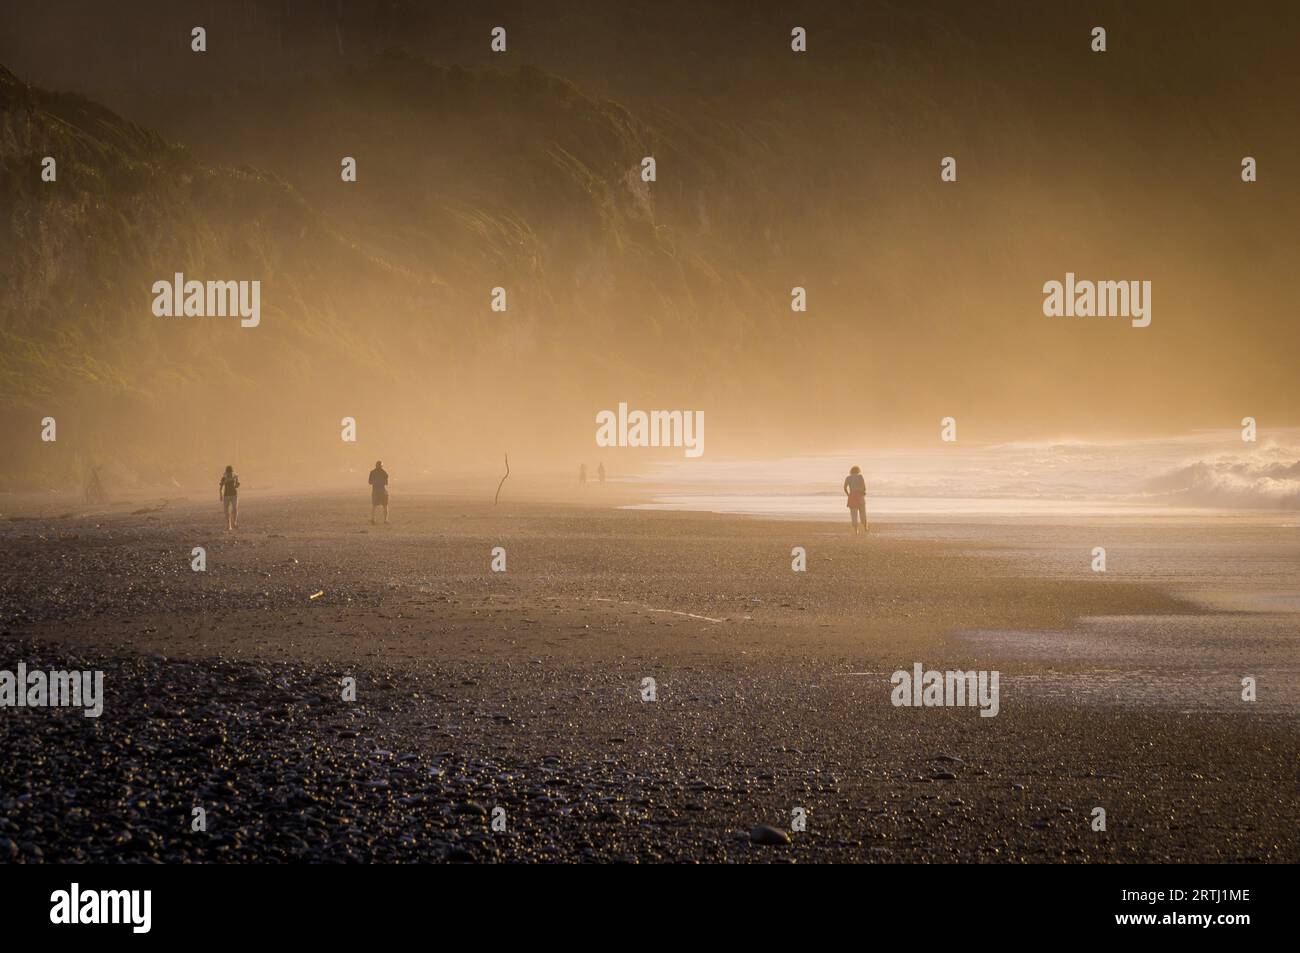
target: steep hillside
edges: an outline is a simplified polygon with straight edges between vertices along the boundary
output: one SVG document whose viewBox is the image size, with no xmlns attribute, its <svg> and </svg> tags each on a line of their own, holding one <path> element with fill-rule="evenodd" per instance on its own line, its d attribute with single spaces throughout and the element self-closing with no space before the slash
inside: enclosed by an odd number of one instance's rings
<svg viewBox="0 0 1300 953">
<path fill-rule="evenodd" d="M 327 217 L 276 174 L 246 165 L 212 166 L 82 98 L 29 88 L 7 71 L 0 78 L 3 319 L 0 391 L 11 468 L 55 483 L 73 478 L 92 460 L 117 464 L 124 479 L 161 483 L 207 471 L 218 457 L 238 455 L 265 470 L 299 477 L 295 454 L 316 462 L 335 448 L 340 468 L 398 442 L 427 463 L 454 440 L 500 447 L 512 436 L 545 452 L 553 436 L 529 437 L 539 420 L 571 409 L 571 430 L 588 436 L 590 413 L 579 399 L 565 403 L 566 383 L 604 372 L 629 387 L 628 374 L 655 372 L 629 359 L 628 336 L 606 350 L 603 329 L 617 323 L 615 294 L 681 307 L 702 277 L 683 265 L 654 223 L 652 201 L 635 175 L 641 152 L 632 119 L 616 107 L 586 99 L 561 81 L 532 72 L 481 78 L 390 57 L 361 79 L 361 93 L 395 101 L 406 91 L 413 116 L 430 121 L 451 110 L 470 116 L 482 102 L 509 103 L 511 116 L 496 119 L 515 136 L 494 168 L 476 160 L 483 145 L 467 138 L 454 155 L 424 153 L 425 142 L 408 140 L 382 160 L 358 148 L 340 150 L 313 139 L 321 128 L 280 113 L 278 141 L 292 142 L 295 156 L 316 152 L 323 167 L 307 192 L 333 212 Z M 158 318 L 151 313 L 151 285 L 179 271 L 194 279 L 261 280 L 263 316 L 256 329 L 215 318 Z M 365 123 L 365 96 L 352 102 L 353 141 L 383 142 L 394 133 Z M 334 447 L 343 415 L 360 421 L 360 447 Z M 362 181 L 352 186 L 339 182 L 339 157 L 357 152 Z M 32 440 L 46 414 L 60 421 L 56 447 Z M 507 287 L 508 313 L 489 312 L 490 288 Z M 443 191 L 409 187 L 423 176 L 457 183 Z M 41 181 L 42 157 L 57 159 L 57 181 Z M 424 409 L 418 430 L 410 424 L 412 405 Z M 500 427 L 500 439 L 484 439 L 484 427 Z M 647 341 L 662 336 L 647 322 Z"/>
</svg>

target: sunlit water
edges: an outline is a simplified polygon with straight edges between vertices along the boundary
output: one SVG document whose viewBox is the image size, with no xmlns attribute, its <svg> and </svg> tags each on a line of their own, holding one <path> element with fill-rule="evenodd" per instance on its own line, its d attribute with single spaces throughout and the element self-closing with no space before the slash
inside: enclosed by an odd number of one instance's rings
<svg viewBox="0 0 1300 953">
<path fill-rule="evenodd" d="M 1075 706 L 1115 706 L 1294 717 L 1300 703 L 1300 450 L 1300 431 L 1286 431 L 1247 445 L 1234 430 L 1164 440 L 1011 444 L 968 449 L 958 444 L 923 450 L 842 453 L 773 461 L 692 461 L 658 466 L 640 476 L 654 498 L 635 507 L 835 522 L 847 533 L 850 525 L 840 484 L 852 465 L 861 465 L 868 482 L 868 516 L 877 535 L 961 542 L 970 558 L 993 557 L 1027 575 L 1077 579 L 1085 585 L 1117 580 L 1155 586 L 1189 603 L 1188 613 L 1082 619 L 1061 631 L 1006 631 L 981 628 L 977 619 L 951 635 L 955 645 L 1047 667 L 1036 674 L 1008 674 L 1003 691 L 1031 699 Z M 1260 692 L 1254 704 L 1241 700 L 1241 678 L 1256 677 Z M 1092 572 L 1093 549 L 1106 548 L 1106 575 Z"/>
<path fill-rule="evenodd" d="M 1300 430 L 1274 432 L 1253 443 L 1242 442 L 1240 430 L 1218 431 L 1179 438 L 1103 442 L 1070 440 L 968 447 L 959 442 L 926 449 L 898 450 L 873 449 L 766 461 L 729 461 L 689 460 L 657 464 L 630 480 L 656 492 L 652 501 L 639 508 L 692 510 L 792 518 L 842 520 L 847 517 L 841 485 L 851 466 L 861 466 L 868 485 L 868 514 L 873 518 L 973 518 L 1114 517 L 1126 518 L 1227 516 L 1244 512 L 1269 513 L 1300 522 Z"/>
</svg>

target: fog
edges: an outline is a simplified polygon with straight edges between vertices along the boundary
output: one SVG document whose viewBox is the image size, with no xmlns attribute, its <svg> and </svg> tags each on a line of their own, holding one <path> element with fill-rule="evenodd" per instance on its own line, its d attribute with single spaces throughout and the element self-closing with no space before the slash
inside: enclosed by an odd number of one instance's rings
<svg viewBox="0 0 1300 953">
<path fill-rule="evenodd" d="M 710 5 L 671 2 L 443 5 L 284 0 L 264 3 L 140 3 L 130 18 L 98 3 L 10 2 L 0 18 L 0 245 L 0 465 L 12 487 L 80 487 L 90 466 L 103 466 L 116 487 L 199 486 L 228 464 L 282 487 L 350 481 L 380 458 L 395 472 L 496 482 L 507 451 L 514 467 L 569 476 L 582 461 L 628 475 L 684 456 L 681 448 L 596 447 L 597 414 L 619 408 L 705 413 L 704 461 L 933 446 L 951 416 L 963 445 L 1060 438 L 1172 437 L 1256 418 L 1262 431 L 1297 424 L 1297 124 L 1288 120 L 1300 98 L 1300 12 L 1100 3 L 1072 12 L 1033 3 Z M 1045 317 L 1043 285 L 1065 279 L 1151 282 L 1148 327 L 1121 317 Z M 153 286 L 178 274 L 196 281 L 260 282 L 260 319 L 155 314 Z M 807 53 L 790 51 L 794 25 L 807 28 Z M 1107 28 L 1106 52 L 1089 49 L 1093 26 Z M 506 27 L 507 51 L 492 53 L 490 30 Z M 207 29 L 207 51 L 191 51 L 193 26 Z M 57 159 L 57 180 L 41 181 L 42 157 Z M 1258 181 L 1241 181 L 1245 156 L 1258 160 Z M 956 181 L 940 181 L 942 158 L 956 159 Z M 343 157 L 356 159 L 356 182 L 341 179 Z M 57 420 L 57 440 L 41 440 L 44 417 Z M 791 310 L 793 288 L 805 289 L 807 311 Z M 644 157 L 655 158 L 655 181 L 643 181 Z"/>
</svg>

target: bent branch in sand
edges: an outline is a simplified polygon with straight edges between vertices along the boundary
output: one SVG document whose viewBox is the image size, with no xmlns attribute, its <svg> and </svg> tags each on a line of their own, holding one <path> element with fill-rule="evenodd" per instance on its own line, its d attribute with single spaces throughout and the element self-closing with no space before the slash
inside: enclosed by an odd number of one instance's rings
<svg viewBox="0 0 1300 953">
<path fill-rule="evenodd" d="M 499 501 L 499 497 L 501 489 L 510 472 L 508 458 L 508 452 L 505 455 L 505 460 L 506 472 L 499 484 L 494 501 L 495 506 Z"/>
</svg>

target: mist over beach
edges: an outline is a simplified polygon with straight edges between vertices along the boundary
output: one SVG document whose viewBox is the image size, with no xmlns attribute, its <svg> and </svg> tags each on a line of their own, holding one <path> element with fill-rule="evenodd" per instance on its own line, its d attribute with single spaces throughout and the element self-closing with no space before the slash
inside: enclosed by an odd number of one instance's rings
<svg viewBox="0 0 1300 953">
<path fill-rule="evenodd" d="M 278 487 L 334 484 L 402 448 L 405 474 L 473 471 L 489 484 L 504 455 L 535 469 L 572 471 L 593 445 L 597 413 L 619 407 L 705 412 L 708 462 L 933 447 L 942 418 L 958 420 L 960 446 L 1184 437 L 1257 420 L 1263 440 L 1299 422 L 1294 382 L 1300 339 L 1291 292 L 1300 204 L 1285 157 L 1300 154 L 1300 132 L 1276 108 L 1300 95 L 1291 41 L 1297 10 L 1218 9 L 1213 31 L 1177 3 L 1101 4 L 1094 13 L 1126 41 L 1099 53 L 1076 10 L 1009 0 L 980 6 L 812 3 L 803 13 L 808 51 L 791 51 L 791 12 L 781 4 L 631 2 L 567 16 L 532 2 L 434 7 L 419 3 L 250 2 L 215 10 L 144 0 L 125 17 L 91 2 L 9 2 L 0 15 L 0 99 L 4 112 L 0 301 L 0 471 L 9 490 L 80 487 L 90 466 L 110 467 L 119 486 L 198 485 L 227 463 Z M 155 284 L 185 281 L 261 282 L 259 321 L 192 313 L 154 315 Z M 1095 286 L 1151 282 L 1149 325 L 1082 307 L 1048 317 L 1043 287 L 1071 276 Z M 46 415 L 61 421 L 60 442 L 34 440 Z M 359 421 L 355 444 L 337 439 L 344 416 Z M 491 49 L 497 21 L 509 20 L 505 51 Z M 196 18 L 216 42 L 191 50 Z M 54 183 L 41 180 L 44 157 L 57 159 Z M 1244 183 L 1243 156 L 1261 169 Z M 617 469 L 640 470 L 645 450 Z"/>
<path fill-rule="evenodd" d="M 990 445 L 896 449 L 886 446 L 774 460 L 701 461 L 697 463 L 660 462 L 628 480 L 657 493 L 653 506 L 809 518 L 841 518 L 833 503 L 842 495 L 835 477 L 861 462 L 871 492 L 873 513 L 882 516 L 1116 517 L 1253 517 L 1294 526 L 1300 506 L 1300 431 L 1282 428 L 1263 443 L 1242 445 L 1239 430 L 1217 431 L 1160 439 L 1070 439 Z"/>
<path fill-rule="evenodd" d="M 1289 864 L 1300 860 L 1300 335 L 1293 275 L 1300 250 L 1300 7 L 1289 5 L 957 3 L 423 2 L 399 0 L 243 0 L 236 4 L 15 0 L 0 17 L 0 864 L 495 863 Z M 979 877 L 996 929 L 1077 899 L 1047 874 L 1023 889 Z M 897 888 L 929 905 L 941 885 Z"/>
</svg>

